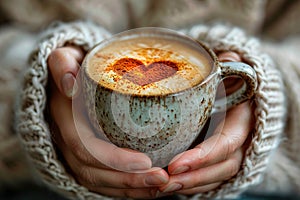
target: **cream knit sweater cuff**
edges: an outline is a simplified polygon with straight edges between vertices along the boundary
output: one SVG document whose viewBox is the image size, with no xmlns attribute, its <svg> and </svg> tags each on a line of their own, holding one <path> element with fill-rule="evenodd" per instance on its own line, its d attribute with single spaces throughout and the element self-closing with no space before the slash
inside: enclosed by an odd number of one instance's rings
<svg viewBox="0 0 300 200">
<path fill-rule="evenodd" d="M 67 173 L 62 163 L 58 160 L 54 145 L 51 139 L 51 131 L 47 123 L 44 118 L 44 113 L 46 105 L 46 92 L 45 88 L 47 84 L 48 74 L 47 59 L 51 52 L 58 48 L 63 46 L 67 43 L 78 45 L 87 50 L 91 48 L 97 43 L 111 35 L 104 29 L 89 22 L 75 22 L 67 24 L 61 23 L 56 23 L 50 26 L 47 30 L 43 32 L 35 50 L 33 52 L 30 60 L 28 69 L 26 70 L 17 106 L 16 115 L 16 130 L 23 145 L 37 173 L 44 183 L 54 190 L 68 198 L 75 199 L 108 199 L 96 194 L 91 193 L 84 187 L 75 182 L 72 176 Z"/>
<path fill-rule="evenodd" d="M 50 131 L 47 123 L 44 119 L 44 112 L 46 104 L 46 93 L 45 89 L 47 82 L 48 75 L 47 64 L 47 59 L 52 51 L 69 43 L 81 46 L 87 50 L 97 43 L 110 35 L 106 30 L 91 23 L 87 22 L 78 22 L 67 24 L 56 24 L 42 34 L 41 40 L 33 54 L 28 68 L 24 78 L 24 82 L 20 97 L 16 116 L 17 120 L 16 125 L 19 136 L 28 154 L 38 173 L 44 182 L 52 188 L 68 197 L 78 199 L 111 199 L 106 197 L 90 192 L 84 187 L 77 183 L 72 176 L 68 174 L 63 165 L 57 158 L 54 146 L 51 140 Z M 255 113 L 256 119 L 255 132 L 250 146 L 247 151 L 241 168 L 238 174 L 219 188 L 210 192 L 196 195 L 191 198 L 210 198 L 215 197 L 219 198 L 232 197 L 247 189 L 248 187 L 261 181 L 269 157 L 272 150 L 278 146 L 280 133 L 282 133 L 284 112 L 284 99 L 281 78 L 269 57 L 261 52 L 258 40 L 246 37 L 242 30 L 220 25 L 210 27 L 201 25 L 197 25 L 190 29 L 181 31 L 197 39 L 203 40 L 215 50 L 232 50 L 237 52 L 256 70 L 259 83 L 255 98 L 256 105 L 257 105 Z"/>
<path fill-rule="evenodd" d="M 256 38 L 248 37 L 240 28 L 226 26 L 221 24 L 210 27 L 202 25 L 193 26 L 191 29 L 181 30 L 184 33 L 196 39 L 205 41 L 210 47 L 216 51 L 235 51 L 249 64 L 254 68 L 257 74 L 258 82 L 258 87 L 254 99 L 256 104 L 255 115 L 256 121 L 251 143 L 246 152 L 242 165 L 238 174 L 227 182 L 221 185 L 218 189 L 207 193 L 195 195 L 192 199 L 212 198 L 214 197 L 219 199 L 228 198 L 233 198 L 251 187 L 260 183 L 264 177 L 264 173 L 272 153 L 279 145 L 282 132 L 283 133 L 286 110 L 283 82 L 279 71 L 276 67 L 271 58 L 265 53 L 261 49 L 260 41 Z"/>
</svg>

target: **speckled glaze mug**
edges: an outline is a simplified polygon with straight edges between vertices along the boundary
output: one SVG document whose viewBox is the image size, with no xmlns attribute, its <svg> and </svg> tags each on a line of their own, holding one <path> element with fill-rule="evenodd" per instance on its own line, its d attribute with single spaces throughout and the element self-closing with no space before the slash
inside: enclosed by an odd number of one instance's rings
<svg viewBox="0 0 300 200">
<path fill-rule="evenodd" d="M 139 28 L 120 33 L 107 40 L 103 41 L 94 47 L 87 55 L 84 60 L 81 68 L 85 105 L 92 125 L 101 137 L 120 147 L 134 149 L 146 153 L 152 160 L 153 166 L 165 167 L 175 155 L 188 149 L 193 142 L 198 136 L 205 123 L 212 113 L 231 107 L 251 98 L 255 91 L 257 83 L 255 72 L 248 64 L 237 62 L 220 63 L 213 51 L 200 42 L 171 30 L 160 28 Z M 219 83 L 225 78 L 231 76 L 238 76 L 244 80 L 244 86 L 234 93 L 226 97 L 226 102 L 215 101 L 216 93 Z"/>
</svg>

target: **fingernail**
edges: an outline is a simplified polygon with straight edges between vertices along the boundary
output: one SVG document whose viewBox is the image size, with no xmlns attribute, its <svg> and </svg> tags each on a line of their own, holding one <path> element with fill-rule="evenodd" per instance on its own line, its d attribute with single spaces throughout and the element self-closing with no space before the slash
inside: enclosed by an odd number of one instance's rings
<svg viewBox="0 0 300 200">
<path fill-rule="evenodd" d="M 171 173 L 174 174 L 178 174 L 183 173 L 189 170 L 190 168 L 187 166 L 181 166 L 177 168 Z"/>
<path fill-rule="evenodd" d="M 168 182 L 166 181 L 168 181 L 166 177 L 159 175 L 150 175 L 152 176 L 147 176 L 145 179 L 145 183 L 148 185 L 160 185 L 166 183 Z"/>
<path fill-rule="evenodd" d="M 151 163 L 150 165 L 147 163 L 146 162 L 142 163 L 141 162 L 139 163 L 132 163 L 128 164 L 128 167 L 127 167 L 129 171 L 142 170 L 146 170 L 150 168 L 151 168 Z"/>
<path fill-rule="evenodd" d="M 174 183 L 170 185 L 164 190 L 163 189 L 163 193 L 168 193 L 176 191 L 181 189 L 182 187 L 182 185 L 178 183 Z"/>
<path fill-rule="evenodd" d="M 63 91 L 67 97 L 72 97 L 76 94 L 78 87 L 76 83 L 76 80 L 72 73 L 66 73 L 63 77 L 61 81 L 61 83 Z"/>
</svg>

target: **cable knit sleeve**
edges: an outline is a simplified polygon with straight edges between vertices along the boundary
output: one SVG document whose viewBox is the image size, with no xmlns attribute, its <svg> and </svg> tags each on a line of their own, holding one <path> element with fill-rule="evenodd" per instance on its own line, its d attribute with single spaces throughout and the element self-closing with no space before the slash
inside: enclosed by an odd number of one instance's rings
<svg viewBox="0 0 300 200">
<path fill-rule="evenodd" d="M 241 167 L 237 175 L 228 181 L 221 185 L 218 189 L 202 194 L 195 195 L 193 199 L 211 198 L 214 197 L 218 199 L 228 198 L 232 198 L 250 188 L 262 182 L 266 170 L 272 154 L 278 147 L 281 140 L 281 134 L 284 128 L 284 121 L 286 113 L 286 109 L 283 82 L 280 74 L 270 56 L 263 52 L 259 40 L 255 38 L 249 37 L 240 29 L 222 25 L 217 25 L 210 27 L 202 25 L 196 25 L 190 29 L 182 30 L 182 32 L 196 39 L 202 40 L 207 43 L 210 47 L 217 51 L 226 51 L 230 50 L 239 53 L 244 61 L 250 64 L 256 70 L 258 81 L 258 87 L 254 99 L 256 104 L 255 115 L 256 121 L 251 143 L 247 150 Z"/>
<path fill-rule="evenodd" d="M 106 30 L 89 22 L 76 22 L 68 24 L 58 23 L 54 24 L 41 35 L 40 41 L 32 54 L 28 69 L 26 70 L 16 110 L 16 130 L 27 153 L 29 158 L 33 164 L 38 176 L 51 188 L 67 197 L 77 199 L 110 199 L 90 192 L 89 193 L 88 189 L 78 184 L 67 172 L 63 165 L 59 160 L 53 144 L 51 140 L 50 132 L 48 124 L 45 120 L 44 114 L 46 106 L 46 87 L 48 76 L 47 59 L 53 50 L 63 46 L 67 43 L 71 43 L 80 46 L 86 50 L 90 49 L 94 45 L 110 35 Z"/>
</svg>

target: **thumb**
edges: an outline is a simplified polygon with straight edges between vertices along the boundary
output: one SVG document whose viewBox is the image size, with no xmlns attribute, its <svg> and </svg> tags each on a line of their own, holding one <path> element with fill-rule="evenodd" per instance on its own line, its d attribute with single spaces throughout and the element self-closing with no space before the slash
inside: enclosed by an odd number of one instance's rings
<svg viewBox="0 0 300 200">
<path fill-rule="evenodd" d="M 72 46 L 66 46 L 68 47 L 64 47 L 57 49 L 51 53 L 48 59 L 48 66 L 54 81 L 57 87 L 61 93 L 62 94 L 67 97 L 70 98 L 74 96 L 78 90 L 78 86 L 76 83 L 76 78 L 79 68 L 84 56 L 84 54 L 83 50 L 78 47 Z"/>
</svg>

